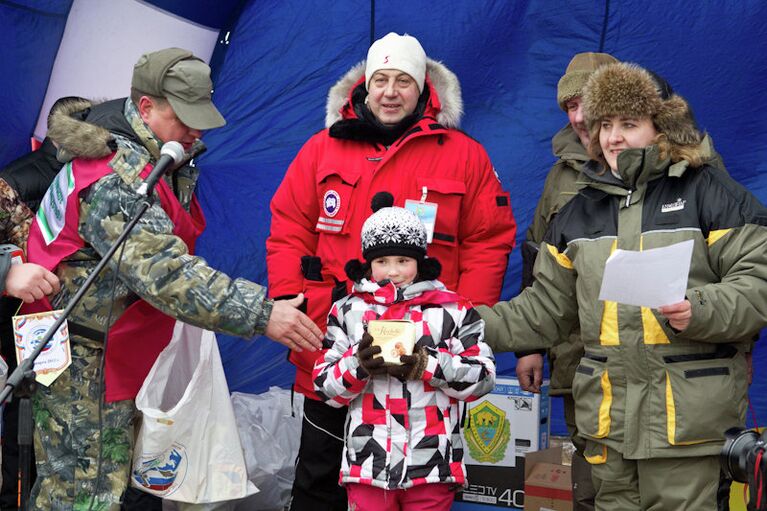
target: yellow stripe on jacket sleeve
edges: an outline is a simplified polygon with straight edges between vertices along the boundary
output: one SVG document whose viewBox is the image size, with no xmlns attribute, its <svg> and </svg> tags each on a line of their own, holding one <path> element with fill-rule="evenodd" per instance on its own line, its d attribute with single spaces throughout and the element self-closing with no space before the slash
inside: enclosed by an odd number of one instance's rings
<svg viewBox="0 0 767 511">
<path fill-rule="evenodd" d="M 548 251 L 555 259 L 559 265 L 567 269 L 573 269 L 573 265 L 571 260 L 563 253 L 558 252 L 558 250 L 554 246 L 547 244 Z"/>
<path fill-rule="evenodd" d="M 707 241 L 708 247 L 714 244 L 731 230 L 730 228 L 726 229 L 716 230 L 710 232 Z"/>
</svg>

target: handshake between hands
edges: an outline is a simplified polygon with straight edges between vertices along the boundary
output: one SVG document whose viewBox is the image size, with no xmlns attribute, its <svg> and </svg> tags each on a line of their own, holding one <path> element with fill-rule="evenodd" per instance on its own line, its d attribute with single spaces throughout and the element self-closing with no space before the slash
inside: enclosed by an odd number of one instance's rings
<svg viewBox="0 0 767 511">
<path fill-rule="evenodd" d="M 428 353 L 423 349 L 416 346 L 412 355 L 400 355 L 401 365 L 386 364 L 380 355 L 381 351 L 381 347 L 372 345 L 374 338 L 366 331 L 362 337 L 358 347 L 357 356 L 361 366 L 367 374 L 371 376 L 387 374 L 397 378 L 402 381 L 411 380 L 420 380 L 426 367 L 428 359 Z"/>
<path fill-rule="evenodd" d="M 322 349 L 323 333 L 311 319 L 298 309 L 304 301 L 304 296 L 302 292 L 295 298 L 275 300 L 264 334 L 268 337 L 294 351 L 299 352 L 306 350 L 312 352 Z"/>
</svg>

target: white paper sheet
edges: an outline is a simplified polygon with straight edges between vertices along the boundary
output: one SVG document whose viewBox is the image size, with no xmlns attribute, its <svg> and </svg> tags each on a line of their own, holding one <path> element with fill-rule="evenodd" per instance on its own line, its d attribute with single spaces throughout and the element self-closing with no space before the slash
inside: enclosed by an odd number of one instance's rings
<svg viewBox="0 0 767 511">
<path fill-rule="evenodd" d="M 612 301 L 625 304 L 655 308 L 684 301 L 694 241 L 688 240 L 670 246 L 638 252 L 618 249 L 607 260 L 599 296 L 600 300 Z"/>
</svg>

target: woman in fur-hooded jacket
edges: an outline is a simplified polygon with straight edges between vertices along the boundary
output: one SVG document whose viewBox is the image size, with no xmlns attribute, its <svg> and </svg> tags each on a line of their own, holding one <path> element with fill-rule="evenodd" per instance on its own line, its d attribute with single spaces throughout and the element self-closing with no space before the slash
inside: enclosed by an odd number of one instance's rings
<svg viewBox="0 0 767 511">
<path fill-rule="evenodd" d="M 715 511 L 719 467 L 718 456 L 727 428 L 744 425 L 747 402 L 747 379 L 744 353 L 752 336 L 767 324 L 767 261 L 764 250 L 767 239 L 767 209 L 748 191 L 723 172 L 705 164 L 701 149 L 702 134 L 697 128 L 687 103 L 660 78 L 632 64 L 611 64 L 593 73 L 583 93 L 589 130 L 592 161 L 583 168 L 588 185 L 559 212 L 544 240 L 535 267 L 535 283 L 512 301 L 478 309 L 486 323 L 486 340 L 495 351 L 547 347 L 563 339 L 578 320 L 585 349 L 572 385 L 579 434 L 586 440 L 585 456 L 590 463 L 597 493 L 596 509 Z M 640 251 L 666 247 L 681 242 L 692 242 L 692 255 L 684 300 L 655 309 L 598 299 L 607 258 L 617 249 Z M 658 279 L 653 274 L 624 275 L 626 287 L 638 279 Z"/>
</svg>

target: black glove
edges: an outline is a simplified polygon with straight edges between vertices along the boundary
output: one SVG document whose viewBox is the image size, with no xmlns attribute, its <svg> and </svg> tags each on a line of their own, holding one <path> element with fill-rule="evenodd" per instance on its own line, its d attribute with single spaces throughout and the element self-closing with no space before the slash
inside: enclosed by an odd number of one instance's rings
<svg viewBox="0 0 767 511">
<path fill-rule="evenodd" d="M 397 378 L 403 381 L 410 380 L 421 380 L 428 361 L 428 355 L 427 351 L 419 347 L 415 347 L 412 355 L 403 355 L 399 358 L 403 365 L 395 366 L 388 366 L 388 374 Z"/>
<path fill-rule="evenodd" d="M 358 347 L 357 356 L 361 366 L 368 375 L 378 375 L 387 373 L 387 368 L 384 364 L 383 358 L 379 356 L 377 358 L 375 355 L 380 354 L 381 350 L 380 346 L 372 346 L 373 338 L 368 332 L 364 332 Z"/>
</svg>

